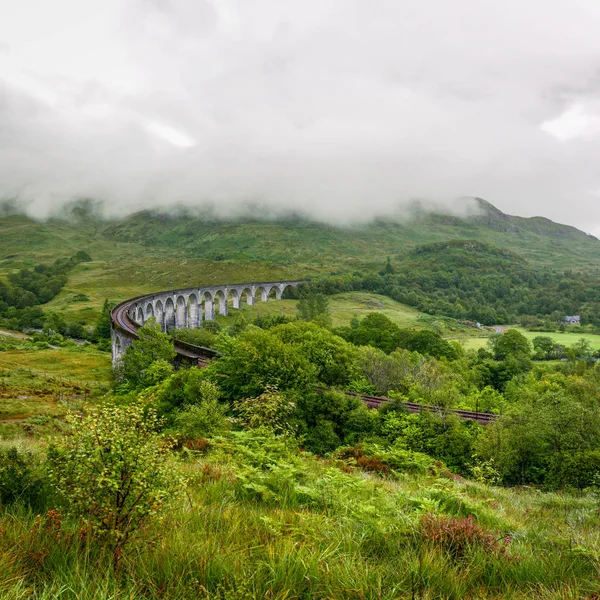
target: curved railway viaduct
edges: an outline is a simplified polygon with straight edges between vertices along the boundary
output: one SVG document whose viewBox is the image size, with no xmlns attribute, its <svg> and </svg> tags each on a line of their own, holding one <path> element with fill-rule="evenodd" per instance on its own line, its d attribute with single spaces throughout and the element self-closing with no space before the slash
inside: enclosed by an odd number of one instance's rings
<svg viewBox="0 0 600 600">
<path fill-rule="evenodd" d="M 203 322 L 215 320 L 215 307 L 220 315 L 228 315 L 230 301 L 234 309 L 240 309 L 245 298 L 246 305 L 254 306 L 257 296 L 264 302 L 272 298 L 281 299 L 285 288 L 296 287 L 306 281 L 283 281 L 277 282 L 211 286 L 167 291 L 135 297 L 119 304 L 111 311 L 111 331 L 113 366 L 117 365 L 127 348 L 138 336 L 137 330 L 151 317 L 155 317 L 163 331 L 181 328 L 199 328 Z M 174 339 L 174 346 L 177 361 L 193 365 L 204 366 L 218 354 L 215 350 L 194 345 Z M 461 418 L 475 421 L 484 424 L 494 421 L 498 415 L 446 408 L 446 412 L 455 414 Z M 391 399 L 348 392 L 343 392 L 349 395 L 359 397 L 370 408 L 377 408 Z M 405 406 L 409 412 L 433 411 L 442 412 L 438 407 L 406 402 Z"/>
<path fill-rule="evenodd" d="M 150 317 L 154 317 L 164 330 L 201 327 L 203 321 L 215 321 L 215 308 L 220 315 L 228 315 L 230 301 L 233 309 L 240 309 L 244 301 L 249 306 L 254 305 L 257 297 L 266 303 L 270 298 L 281 299 L 285 288 L 296 287 L 306 281 L 282 281 L 276 282 L 209 286 L 198 288 L 190 288 L 160 292 L 136 297 L 125 301 L 116 306 L 111 313 L 112 326 L 111 331 L 113 366 L 117 364 L 129 345 L 138 337 L 137 331 Z M 177 359 L 184 362 L 197 362 L 201 364 L 217 355 L 213 350 L 174 340 Z"/>
</svg>

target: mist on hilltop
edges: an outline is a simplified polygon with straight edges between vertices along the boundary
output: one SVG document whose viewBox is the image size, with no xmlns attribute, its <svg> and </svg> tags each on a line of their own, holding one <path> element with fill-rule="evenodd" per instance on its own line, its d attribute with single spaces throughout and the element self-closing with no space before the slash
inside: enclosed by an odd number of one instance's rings
<svg viewBox="0 0 600 600">
<path fill-rule="evenodd" d="M 173 210 L 175 206 L 208 211 L 227 218 L 258 213 L 272 217 L 299 214 L 332 224 L 354 223 L 383 215 L 406 219 L 418 208 L 468 215 L 474 204 L 459 199 L 482 196 L 512 215 L 542 215 L 592 231 L 600 226 L 598 207 L 600 131 L 598 72 L 600 8 L 585 0 L 523 3 L 512 0 L 499 4 L 436 0 L 370 3 L 363 0 L 282 1 L 200 0 L 108 0 L 99 4 L 62 0 L 51 3 L 23 0 L 4 12 L 0 29 L 0 198 L 15 199 L 30 215 L 42 218 L 59 213 L 64 205 L 78 198 L 97 198 L 103 215 L 120 216 L 144 209 Z"/>
</svg>

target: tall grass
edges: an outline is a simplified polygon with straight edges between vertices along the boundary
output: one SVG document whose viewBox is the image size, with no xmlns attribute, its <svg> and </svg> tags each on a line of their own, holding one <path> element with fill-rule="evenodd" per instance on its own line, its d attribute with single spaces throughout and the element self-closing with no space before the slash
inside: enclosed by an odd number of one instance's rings
<svg viewBox="0 0 600 600">
<path fill-rule="evenodd" d="M 120 570 L 114 573 L 109 556 L 91 545 L 77 522 L 65 522 L 55 513 L 38 515 L 22 506 L 5 507 L 0 518 L 0 598 L 147 599 L 225 599 L 268 598 L 272 599 L 513 598 L 594 598 L 600 591 L 599 575 L 600 523 L 595 497 L 588 495 L 573 497 L 527 490 L 513 491 L 430 475 L 410 476 L 392 473 L 382 477 L 355 470 L 338 461 L 320 461 L 274 440 L 241 434 L 213 441 L 209 454 L 187 453 L 181 460 L 190 480 L 188 493 L 159 529 L 150 527 L 124 557 Z M 465 536 L 459 553 L 424 527 L 423 523 L 427 518 L 456 524 Z M 482 536 L 493 535 L 494 543 L 482 543 L 461 524 L 470 517 Z"/>
</svg>

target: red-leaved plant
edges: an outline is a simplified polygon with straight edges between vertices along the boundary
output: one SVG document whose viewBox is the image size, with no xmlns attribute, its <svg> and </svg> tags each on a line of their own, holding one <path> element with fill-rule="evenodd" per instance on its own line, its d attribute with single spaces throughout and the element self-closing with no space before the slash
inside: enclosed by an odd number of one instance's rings
<svg viewBox="0 0 600 600">
<path fill-rule="evenodd" d="M 510 542 L 509 535 L 500 540 L 488 529 L 482 526 L 470 515 L 466 518 L 462 518 L 447 516 L 439 516 L 429 513 L 422 517 L 420 531 L 424 540 L 439 547 L 454 558 L 459 558 L 476 548 L 492 555 L 505 555 L 507 547 Z"/>
</svg>

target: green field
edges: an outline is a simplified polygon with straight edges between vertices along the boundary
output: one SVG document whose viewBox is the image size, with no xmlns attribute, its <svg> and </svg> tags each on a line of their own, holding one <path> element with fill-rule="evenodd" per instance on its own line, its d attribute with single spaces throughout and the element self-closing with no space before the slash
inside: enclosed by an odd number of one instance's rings
<svg viewBox="0 0 600 600">
<path fill-rule="evenodd" d="M 419 319 L 428 317 L 418 311 L 384 296 L 366 292 L 350 292 L 329 297 L 332 322 L 334 326 L 348 325 L 354 316 L 361 318 L 372 312 L 381 312 L 401 327 L 417 327 L 421 326 Z M 230 308 L 230 313 L 227 319 L 216 317 L 220 322 L 224 323 L 236 318 L 240 312 L 250 321 L 261 315 L 281 315 L 292 318 L 296 316 L 296 300 L 277 300 L 271 299 L 266 303 L 258 301 L 254 306 L 244 306 L 240 311 Z"/>
<path fill-rule="evenodd" d="M 106 393 L 112 381 L 111 356 L 92 347 L 73 347 L 38 349 L 28 341 L 0 336 L 0 342 L 5 349 L 0 352 L 0 437 L 15 435 L 22 431 L 22 426 L 31 431 L 57 417 L 62 418 L 68 410 L 77 407 L 82 403 Z"/>
<path fill-rule="evenodd" d="M 583 338 L 589 342 L 592 350 L 600 350 L 600 335 L 585 333 L 577 334 L 579 333 L 547 332 L 532 332 L 519 327 L 514 327 L 519 331 L 528 339 L 531 341 L 536 337 L 543 336 L 551 337 L 555 342 L 567 347 L 571 346 Z M 488 337 L 466 337 L 461 339 L 461 341 L 467 349 L 474 349 L 485 348 L 487 345 Z"/>
</svg>

